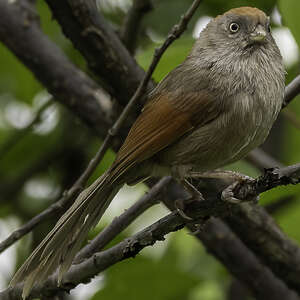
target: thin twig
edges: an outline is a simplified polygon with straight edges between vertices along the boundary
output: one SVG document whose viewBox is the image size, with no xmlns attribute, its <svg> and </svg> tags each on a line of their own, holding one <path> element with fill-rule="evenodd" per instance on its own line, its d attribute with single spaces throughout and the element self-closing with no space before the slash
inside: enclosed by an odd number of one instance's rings
<svg viewBox="0 0 300 300">
<path fill-rule="evenodd" d="M 187 25 L 202 0 L 195 0 L 191 6 L 186 13 L 182 16 L 181 21 L 172 28 L 165 41 L 162 46 L 156 49 L 151 63 L 142 81 L 131 99 L 127 105 L 122 112 L 120 116 L 113 126 L 109 131 L 101 147 L 106 150 L 110 141 L 118 132 L 121 127 L 128 116 L 131 110 L 136 104 L 140 98 L 143 94 L 152 75 L 160 59 L 170 44 L 180 37 L 187 27 Z"/>
<path fill-rule="evenodd" d="M 97 237 L 93 239 L 93 241 L 83 248 L 77 255 L 75 259 L 75 264 L 81 262 L 82 260 L 91 256 L 96 252 L 101 250 L 112 240 L 120 233 L 131 224 L 134 220 L 148 209 L 159 202 L 158 198 L 162 189 L 167 188 L 168 184 L 172 178 L 170 177 L 164 177 L 155 185 L 150 189 L 150 191 L 143 196 L 128 209 L 124 213 L 117 217 L 103 230 L 99 233 Z"/>
<path fill-rule="evenodd" d="M 250 198 L 255 197 L 264 192 L 279 186 L 287 185 L 292 184 L 296 184 L 300 183 L 300 163 L 289 166 L 280 168 L 276 168 L 266 169 L 264 174 L 255 180 L 249 182 L 245 182 L 238 185 L 234 192 L 236 198 L 241 200 Z"/>
<path fill-rule="evenodd" d="M 102 157 L 103 152 L 101 148 L 96 154 L 90 161 L 86 169 L 85 170 L 69 190 L 64 192 L 63 196 L 55 203 L 50 206 L 45 210 L 33 218 L 23 225 L 18 229 L 13 232 L 4 240 L 0 244 L 0 253 L 5 250 L 35 228 L 39 224 L 50 218 L 55 214 L 67 207 L 69 203 L 76 198 L 83 189 L 88 179 L 91 175 L 97 166 Z"/>
<path fill-rule="evenodd" d="M 11 233 L 7 238 L 0 243 L 0 253 L 1 253 L 20 239 L 25 235 L 34 229 L 36 226 L 50 218 L 63 208 L 64 201 L 63 203 L 64 197 L 57 202 L 53 204 L 41 213 L 37 215 L 31 219 L 25 224 L 23 225 L 19 228 Z"/>
<path fill-rule="evenodd" d="M 17 130 L 15 130 L 1 146 L 0 149 L 0 161 L 4 157 L 6 153 L 12 149 L 24 136 L 28 134 L 33 127 L 35 125 L 39 123 L 40 122 L 42 113 L 51 105 L 53 104 L 53 99 L 51 96 L 51 98 L 47 100 L 44 104 L 42 104 L 36 112 L 34 117 L 29 124 L 25 127 L 21 129 Z"/>
<path fill-rule="evenodd" d="M 151 63 L 142 81 L 139 85 L 137 89 L 117 120 L 109 131 L 104 140 L 99 150 L 97 155 L 97 159 L 95 159 L 94 164 L 98 164 L 101 160 L 106 152 L 113 137 L 117 135 L 120 129 L 129 115 L 131 111 L 142 96 L 146 89 L 148 83 L 159 61 L 163 54 L 172 42 L 176 40 L 184 32 L 187 27 L 187 25 L 197 8 L 202 0 L 195 0 L 191 6 L 181 19 L 180 23 L 175 25 L 171 30 L 162 46 L 156 49 Z"/>
</svg>

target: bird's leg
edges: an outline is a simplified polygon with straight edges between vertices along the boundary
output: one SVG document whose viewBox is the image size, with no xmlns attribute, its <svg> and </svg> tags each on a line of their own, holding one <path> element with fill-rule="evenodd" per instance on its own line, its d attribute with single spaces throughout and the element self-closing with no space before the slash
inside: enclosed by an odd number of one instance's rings
<svg viewBox="0 0 300 300">
<path fill-rule="evenodd" d="M 181 180 L 181 183 L 184 187 L 190 194 L 191 195 L 190 199 L 197 201 L 203 201 L 205 200 L 201 192 L 191 183 L 186 179 L 182 179 L 184 180 Z"/>
<path fill-rule="evenodd" d="M 200 191 L 199 191 L 186 179 L 181 179 L 180 182 L 184 187 L 185 189 L 190 195 L 188 198 L 176 200 L 175 203 L 175 207 L 180 215 L 184 218 L 188 220 L 193 220 L 193 218 L 189 217 L 184 211 L 186 204 L 195 201 L 201 201 L 205 200 L 203 196 Z"/>
<path fill-rule="evenodd" d="M 205 179 L 220 179 L 231 180 L 231 184 L 224 189 L 221 194 L 221 198 L 223 201 L 236 204 L 241 202 L 243 201 L 234 197 L 234 191 L 237 186 L 246 183 L 250 182 L 254 180 L 253 178 L 243 174 L 237 172 L 224 170 L 214 170 L 216 171 L 202 172 L 203 173 L 196 172 L 192 172 L 188 175 L 192 178 Z M 259 198 L 259 196 L 255 197 L 254 202 L 258 202 Z"/>
<path fill-rule="evenodd" d="M 219 169 L 211 171 L 203 172 L 189 172 L 188 177 L 196 179 L 226 179 L 226 180 L 230 179 L 233 181 L 239 181 L 252 180 L 254 179 L 250 177 L 241 173 L 235 172 L 236 171 L 224 170 L 217 170 Z"/>
</svg>

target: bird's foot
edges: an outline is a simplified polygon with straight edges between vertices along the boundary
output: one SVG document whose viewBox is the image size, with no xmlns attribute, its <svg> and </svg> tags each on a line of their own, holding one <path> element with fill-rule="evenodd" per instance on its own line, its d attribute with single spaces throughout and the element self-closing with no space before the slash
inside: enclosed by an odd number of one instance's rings
<svg viewBox="0 0 300 300">
<path fill-rule="evenodd" d="M 259 196 L 252 197 L 251 199 L 244 199 L 242 200 L 235 197 L 234 198 L 236 188 L 246 183 L 252 182 L 254 179 L 248 176 L 242 174 L 236 173 L 235 174 L 235 179 L 238 180 L 234 182 L 223 190 L 221 194 L 221 199 L 226 202 L 233 204 L 238 204 L 245 201 L 245 200 L 249 201 L 249 200 L 255 203 L 257 203 L 259 200 Z"/>
<path fill-rule="evenodd" d="M 243 202 L 239 199 L 234 197 L 234 190 L 240 183 L 237 181 L 230 185 L 222 191 L 221 195 L 221 199 L 226 202 L 234 204 L 237 204 Z"/>
</svg>

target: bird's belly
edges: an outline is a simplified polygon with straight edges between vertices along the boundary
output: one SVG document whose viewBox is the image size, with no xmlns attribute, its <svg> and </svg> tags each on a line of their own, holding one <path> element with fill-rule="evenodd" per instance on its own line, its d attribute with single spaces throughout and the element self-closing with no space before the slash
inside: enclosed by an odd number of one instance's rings
<svg viewBox="0 0 300 300">
<path fill-rule="evenodd" d="M 159 159 L 162 164 L 174 168 L 185 169 L 199 171 L 205 171 L 217 169 L 240 159 L 263 142 L 268 134 L 271 127 L 267 125 L 273 122 L 266 122 L 265 117 L 262 113 L 257 113 L 254 118 L 252 113 L 248 116 L 227 118 L 226 120 L 219 119 L 188 133 L 176 142 L 159 153 Z"/>
</svg>

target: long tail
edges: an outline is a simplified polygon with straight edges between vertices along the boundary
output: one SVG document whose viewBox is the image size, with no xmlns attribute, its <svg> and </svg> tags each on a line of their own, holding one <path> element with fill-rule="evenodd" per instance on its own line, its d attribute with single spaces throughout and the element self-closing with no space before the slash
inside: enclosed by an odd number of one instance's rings
<svg viewBox="0 0 300 300">
<path fill-rule="evenodd" d="M 33 284 L 42 282 L 59 267 L 58 283 L 60 283 L 63 275 L 70 267 L 74 257 L 81 247 L 82 243 L 90 229 L 97 224 L 115 195 L 120 188 L 120 184 L 114 187 L 110 184 L 111 177 L 106 172 L 88 188 L 81 193 L 73 204 L 58 221 L 56 225 L 34 251 L 17 272 L 11 281 L 9 286 L 13 287 L 18 283 L 24 281 L 24 287 L 22 296 L 24 300 L 30 294 Z"/>
</svg>

